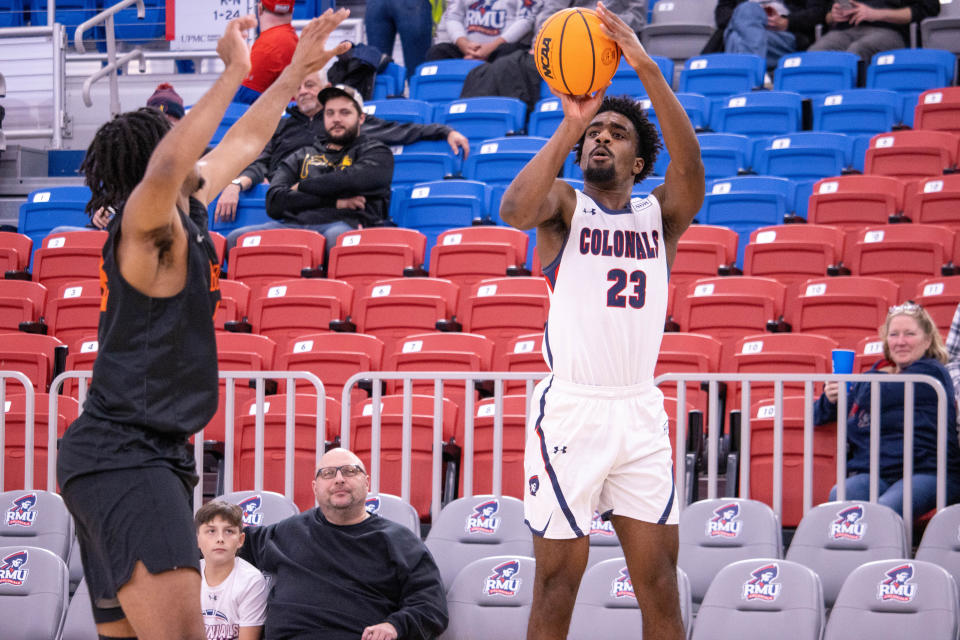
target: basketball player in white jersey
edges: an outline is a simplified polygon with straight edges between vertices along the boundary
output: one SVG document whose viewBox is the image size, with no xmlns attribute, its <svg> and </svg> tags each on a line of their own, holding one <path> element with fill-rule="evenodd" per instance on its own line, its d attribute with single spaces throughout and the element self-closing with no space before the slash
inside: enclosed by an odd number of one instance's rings
<svg viewBox="0 0 960 640">
<path fill-rule="evenodd" d="M 527 639 L 565 639 L 578 587 L 588 559 L 590 526 L 594 509 L 611 520 L 619 538 L 642 615 L 644 639 L 682 640 L 683 636 L 676 579 L 678 502 L 674 490 L 672 457 L 662 393 L 652 384 L 665 318 L 668 273 L 680 238 L 701 206 L 704 194 L 704 171 L 694 130 L 671 89 L 630 28 L 600 3 L 596 6 L 605 32 L 618 43 L 626 60 L 637 72 L 656 112 L 671 159 L 664 183 L 645 198 L 631 198 L 632 187 L 652 170 L 658 144 L 656 131 L 637 102 L 629 98 L 604 98 L 603 90 L 592 96 L 560 96 L 565 117 L 549 141 L 513 181 L 501 201 L 501 219 L 520 229 L 537 228 L 537 249 L 551 288 L 551 303 L 543 350 L 552 373 L 536 388 L 525 458 L 527 523 L 533 532 L 537 571 Z M 578 161 L 586 179 L 581 193 L 557 177 L 571 148 L 578 145 Z"/>
</svg>

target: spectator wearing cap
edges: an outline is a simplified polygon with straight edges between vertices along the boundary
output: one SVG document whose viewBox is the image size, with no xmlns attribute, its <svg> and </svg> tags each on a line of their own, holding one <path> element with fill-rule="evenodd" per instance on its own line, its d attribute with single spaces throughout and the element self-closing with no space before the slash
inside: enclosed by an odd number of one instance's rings
<svg viewBox="0 0 960 640">
<path fill-rule="evenodd" d="M 252 104 L 277 78 L 290 61 L 298 41 L 298 37 L 292 25 L 294 0 L 261 0 L 258 5 L 258 12 L 260 33 L 250 50 L 251 69 L 233 98 L 233 102 Z"/>
<path fill-rule="evenodd" d="M 173 125 L 185 116 L 185 112 L 182 98 L 169 83 L 162 83 L 157 86 L 155 91 L 146 102 L 146 106 L 157 108 L 165 114 Z"/>
<path fill-rule="evenodd" d="M 329 86 L 323 71 L 305 77 L 297 91 L 296 104 L 287 108 L 287 117 L 281 120 L 271 139 L 258 158 L 225 188 L 218 199 L 215 214 L 215 219 L 229 222 L 235 218 L 240 193 L 271 179 L 278 166 L 290 154 L 327 137 L 319 94 L 321 90 Z M 428 124 L 410 123 L 385 120 L 368 114 L 363 121 L 360 134 L 380 141 L 391 147 L 411 144 L 421 140 L 446 140 L 454 154 L 460 154 L 465 160 L 469 153 L 469 143 L 466 137 L 448 126 L 432 123 Z"/>
<path fill-rule="evenodd" d="M 356 228 L 388 224 L 388 215 L 393 167 L 393 156 L 386 144 L 360 134 L 360 128 L 365 119 L 362 97 L 356 89 L 346 85 L 337 85 L 320 91 L 318 98 L 323 110 L 324 127 L 328 136 L 292 153 L 281 162 L 273 176 L 266 198 L 266 211 L 274 221 L 259 225 L 241 227 L 228 235 L 228 245 L 233 247 L 240 235 L 249 231 L 290 227 L 316 230 L 325 236 L 327 248 L 333 247 L 339 234 Z"/>
</svg>

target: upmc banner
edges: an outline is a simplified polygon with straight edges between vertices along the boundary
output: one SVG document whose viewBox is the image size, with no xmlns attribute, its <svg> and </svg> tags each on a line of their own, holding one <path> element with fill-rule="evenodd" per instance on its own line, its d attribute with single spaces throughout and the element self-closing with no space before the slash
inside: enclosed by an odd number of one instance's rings
<svg viewBox="0 0 960 640">
<path fill-rule="evenodd" d="M 166 39 L 171 42 L 170 50 L 191 50 L 214 49 L 228 22 L 233 19 L 248 14 L 256 15 L 257 0 L 166 0 Z"/>
</svg>

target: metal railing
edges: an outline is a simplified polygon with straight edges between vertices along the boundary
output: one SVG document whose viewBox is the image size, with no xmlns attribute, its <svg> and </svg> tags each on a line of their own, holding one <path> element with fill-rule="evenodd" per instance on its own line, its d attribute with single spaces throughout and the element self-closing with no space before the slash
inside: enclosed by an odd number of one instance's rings
<svg viewBox="0 0 960 640">
<path fill-rule="evenodd" d="M 19 372 L 11 371 L 0 371 L 0 491 L 4 490 L 6 455 L 6 431 L 7 395 L 6 385 L 8 380 L 14 380 L 23 386 L 25 398 L 25 421 L 24 448 L 26 453 L 24 468 L 24 488 L 33 488 L 33 452 L 35 447 L 33 426 L 35 413 L 35 398 L 32 383 L 27 376 Z"/>
<path fill-rule="evenodd" d="M 92 106 L 91 90 L 94 83 L 109 75 L 110 89 L 110 116 L 116 116 L 121 112 L 118 81 L 119 70 L 134 59 L 139 60 L 141 73 L 145 71 L 145 61 L 142 49 L 137 47 L 118 58 L 116 50 L 116 39 L 114 15 L 123 9 L 135 4 L 137 9 L 137 17 L 141 20 L 145 18 L 145 6 L 143 0 L 122 0 L 77 26 L 73 40 L 77 50 L 81 55 L 86 51 L 83 39 L 84 34 L 100 24 L 105 23 L 107 58 L 107 65 L 88 77 L 83 83 L 82 96 L 84 103 L 88 108 Z"/>
<path fill-rule="evenodd" d="M 50 22 L 50 26 L 7 27 L 0 29 L 0 41 L 7 45 L 19 40 L 16 45 L 18 54 L 23 54 L 27 44 L 36 46 L 37 50 L 43 53 L 43 60 L 47 59 L 46 51 L 49 51 L 50 69 L 50 89 L 52 98 L 50 127 L 16 127 L 8 123 L 4 130 L 5 137 L 8 141 L 35 138 L 49 138 L 53 149 L 62 149 L 65 132 L 69 132 L 70 122 L 66 112 L 65 91 L 65 62 L 66 32 L 63 25 Z M 13 67 L 4 68 L 5 82 L 4 91 L 9 99 L 15 96 L 20 90 L 20 83 L 12 72 Z M 12 121 L 12 113 L 8 108 L 7 118 Z M 38 76 L 35 69 L 32 77 L 39 77 L 46 74 Z M 38 38 L 50 39 L 43 42 Z"/>
</svg>

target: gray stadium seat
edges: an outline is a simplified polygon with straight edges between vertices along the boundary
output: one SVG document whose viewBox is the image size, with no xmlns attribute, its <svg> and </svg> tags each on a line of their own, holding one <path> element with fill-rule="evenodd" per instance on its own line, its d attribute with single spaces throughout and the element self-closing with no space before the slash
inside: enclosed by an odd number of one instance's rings
<svg viewBox="0 0 960 640">
<path fill-rule="evenodd" d="M 752 500 L 728 498 L 696 501 L 680 512 L 679 533 L 679 553 L 678 564 L 687 574 L 690 580 L 692 601 L 698 603 L 702 601 L 711 582 L 722 567 L 738 560 L 760 557 L 782 558 L 782 539 L 780 526 L 775 514 L 766 504 Z"/>
<path fill-rule="evenodd" d="M 805 514 L 798 527 L 786 554 L 787 559 L 804 565 L 814 570 L 821 577 L 826 608 L 832 607 L 844 581 L 855 568 L 867 562 L 884 559 L 904 557 L 908 554 L 906 536 L 902 518 L 889 507 L 873 503 L 852 501 L 841 502 L 837 501 L 818 505 Z"/>
<path fill-rule="evenodd" d="M 266 526 L 280 521 L 299 513 L 299 509 L 292 501 L 282 494 L 268 491 L 238 491 L 221 495 L 217 498 L 240 506 L 243 510 L 243 522 L 245 526 Z"/>
<path fill-rule="evenodd" d="M 73 541 L 73 522 L 62 499 L 58 494 L 40 490 L 19 490 L 0 493 L 0 509 L 3 509 L 3 517 L 0 521 L 0 546 L 17 545 L 27 545 L 50 550 L 63 560 L 69 563 Z"/>
<path fill-rule="evenodd" d="M 67 566 L 61 558 L 47 549 L 25 545 L 21 546 L 5 546 L 0 549 L 0 620 L 4 621 L 2 636 L 5 640 L 30 640 L 59 638 L 67 611 L 69 582 Z"/>
<path fill-rule="evenodd" d="M 824 619 L 821 583 L 816 573 L 800 564 L 774 558 L 753 558 L 732 563 L 721 570 L 711 584 L 698 611 L 693 631 L 693 640 L 739 640 L 743 638 L 775 638 L 779 640 L 820 640 Z"/>
<path fill-rule="evenodd" d="M 920 25 L 923 46 L 927 48 L 948 50 L 955 54 L 960 54 L 960 2 L 940 2 L 940 13 L 936 16 L 923 19 Z M 910 25 L 912 30 L 914 25 Z"/>
<path fill-rule="evenodd" d="M 586 571 L 580 586 L 567 640 L 593 640 L 600 637 L 610 640 L 625 640 L 639 638 L 642 632 L 642 618 L 623 556 L 602 561 Z M 685 572 L 678 568 L 677 577 L 683 623 L 689 638 L 691 605 L 689 581 Z"/>
<path fill-rule="evenodd" d="M 716 28 L 714 16 L 714 10 L 716 3 L 712 0 L 662 0 L 654 4 L 650 24 L 642 28 L 640 34 L 641 42 L 650 55 L 657 55 L 677 60 L 683 60 L 699 55 Z"/>
<path fill-rule="evenodd" d="M 535 568 L 535 560 L 531 557 L 516 555 L 496 555 L 478 559 L 466 565 L 457 575 L 447 594 L 448 608 L 450 623 L 440 640 L 473 640 L 481 637 L 502 640 L 517 640 L 525 638 L 533 592 Z"/>
<path fill-rule="evenodd" d="M 623 557 L 623 552 L 615 531 L 610 521 L 605 521 L 601 518 L 599 513 L 595 511 L 591 524 L 589 539 L 590 544 L 587 569 L 598 563 L 612 558 Z"/>
<path fill-rule="evenodd" d="M 915 559 L 934 563 L 946 569 L 960 585 L 960 534 L 960 504 L 955 504 L 947 507 L 937 512 L 927 525 L 922 538 L 915 554 Z"/>
<path fill-rule="evenodd" d="M 414 532 L 417 536 L 421 536 L 419 518 L 415 509 L 410 503 L 403 501 L 400 497 L 385 493 L 375 494 L 371 493 L 366 498 L 366 508 L 368 512 L 373 513 L 402 525 Z"/>
<path fill-rule="evenodd" d="M 892 640 L 918 636 L 928 640 L 955 640 L 958 636 L 958 591 L 956 582 L 946 570 L 932 563 L 916 560 L 891 559 L 866 563 L 853 571 L 845 581 L 829 617 L 824 640 Z"/>
<path fill-rule="evenodd" d="M 476 495 L 455 500 L 446 505 L 435 520 L 426 538 L 425 543 L 438 565 L 444 585 L 449 590 L 459 570 L 473 561 L 486 556 L 512 554 L 522 556 L 532 556 L 532 535 L 524 521 L 523 504 L 519 499 L 503 496 L 498 499 L 491 495 Z"/>
<path fill-rule="evenodd" d="M 88 591 L 85 580 L 82 580 L 70 601 L 62 634 L 61 640 L 99 640 Z"/>
</svg>

